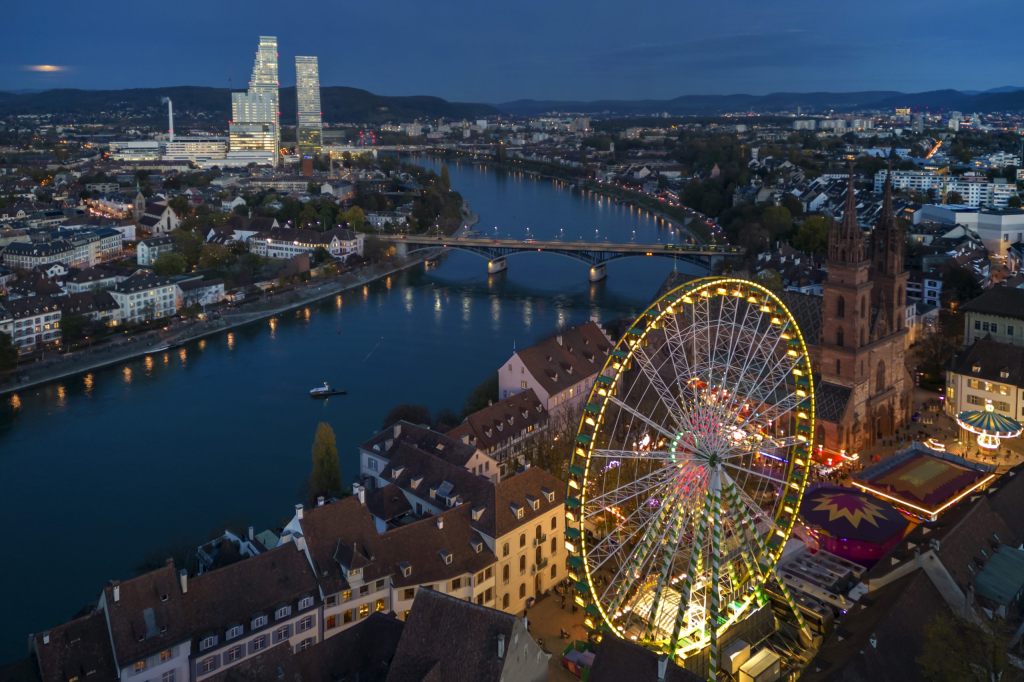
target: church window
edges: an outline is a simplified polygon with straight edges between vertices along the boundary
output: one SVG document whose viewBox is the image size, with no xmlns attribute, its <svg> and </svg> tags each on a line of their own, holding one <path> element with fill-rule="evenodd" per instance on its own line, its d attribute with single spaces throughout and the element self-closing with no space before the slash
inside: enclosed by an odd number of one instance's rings
<svg viewBox="0 0 1024 682">
<path fill-rule="evenodd" d="M 842 328 L 838 328 L 836 331 L 836 345 L 840 347 L 844 347 L 844 332 Z"/>
<path fill-rule="evenodd" d="M 841 296 L 837 300 L 837 306 L 836 310 L 838 318 L 845 318 L 845 298 Z"/>
<path fill-rule="evenodd" d="M 841 374 L 841 361 L 840 359 L 836 359 L 835 364 L 835 373 L 837 376 Z"/>
<path fill-rule="evenodd" d="M 885 366 L 884 361 L 880 360 L 878 364 L 877 370 L 876 383 L 876 392 L 881 392 L 885 387 Z"/>
</svg>

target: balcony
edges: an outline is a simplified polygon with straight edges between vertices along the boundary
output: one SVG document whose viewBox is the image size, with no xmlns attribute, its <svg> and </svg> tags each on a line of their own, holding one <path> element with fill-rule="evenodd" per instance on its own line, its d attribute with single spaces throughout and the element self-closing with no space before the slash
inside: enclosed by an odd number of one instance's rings
<svg viewBox="0 0 1024 682">
<path fill-rule="evenodd" d="M 534 537 L 532 546 L 535 548 L 543 544 L 548 538 L 547 534 L 542 534 L 538 537 Z"/>
</svg>

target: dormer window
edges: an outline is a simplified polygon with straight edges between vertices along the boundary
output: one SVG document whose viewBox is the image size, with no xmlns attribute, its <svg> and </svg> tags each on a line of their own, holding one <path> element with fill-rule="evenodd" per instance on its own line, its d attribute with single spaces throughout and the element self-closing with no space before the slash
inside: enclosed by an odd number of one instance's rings
<svg viewBox="0 0 1024 682">
<path fill-rule="evenodd" d="M 433 487 L 432 486 L 429 490 L 429 496 L 431 500 L 436 499 L 437 491 L 437 489 Z"/>
<path fill-rule="evenodd" d="M 402 576 L 407 578 L 411 576 L 412 571 L 412 567 L 410 563 L 406 562 L 399 563 L 399 565 Z"/>
<path fill-rule="evenodd" d="M 529 494 L 526 498 L 532 510 L 537 511 L 539 508 L 539 499 L 530 495 Z"/>
<path fill-rule="evenodd" d="M 405 469 L 405 466 L 397 466 L 392 469 L 392 478 L 397 479 L 401 476 Z"/>
<path fill-rule="evenodd" d="M 453 560 L 453 556 L 451 552 L 447 550 L 443 550 L 438 553 L 446 565 L 451 565 Z"/>
<path fill-rule="evenodd" d="M 510 508 L 516 519 L 524 519 L 524 508 L 520 505 L 516 503 L 510 504 Z"/>
<path fill-rule="evenodd" d="M 479 521 L 482 517 L 486 507 L 474 507 L 471 512 L 471 516 L 473 521 Z"/>
<path fill-rule="evenodd" d="M 242 635 L 243 631 L 243 627 L 239 624 L 228 629 L 226 633 L 226 640 L 230 641 Z"/>
<path fill-rule="evenodd" d="M 199 646 L 200 651 L 204 651 L 213 647 L 217 644 L 217 637 L 213 635 L 205 637 L 200 641 Z"/>
<path fill-rule="evenodd" d="M 417 489 L 420 484 L 424 481 L 422 476 L 416 476 L 411 479 L 410 483 L 413 490 Z"/>
<path fill-rule="evenodd" d="M 307 596 L 302 598 L 299 602 L 298 607 L 301 610 L 310 608 L 313 606 L 314 600 L 312 596 Z M 361 573 L 361 569 L 355 569 L 350 573 L 354 577 Z"/>
<path fill-rule="evenodd" d="M 975 373 L 980 373 L 981 371 L 981 367 L 979 363 L 976 363 L 972 365 L 972 372 Z"/>
<path fill-rule="evenodd" d="M 283 606 L 276 610 L 275 615 L 275 620 L 280 620 L 287 617 L 291 614 L 291 606 Z"/>
<path fill-rule="evenodd" d="M 1000 370 L 1000 377 L 1003 379 L 1008 379 L 1010 374 L 1008 368 L 1004 368 Z"/>
<path fill-rule="evenodd" d="M 541 491 L 545 498 L 549 503 L 554 503 L 554 491 L 548 488 L 544 487 Z"/>
<path fill-rule="evenodd" d="M 482 551 L 483 543 L 479 540 L 475 540 L 470 543 L 473 549 L 476 554 L 480 554 Z"/>
<path fill-rule="evenodd" d="M 251 623 L 251 628 L 254 630 L 264 627 L 267 623 L 268 620 L 266 615 L 261 615 L 254 618 Z"/>
</svg>

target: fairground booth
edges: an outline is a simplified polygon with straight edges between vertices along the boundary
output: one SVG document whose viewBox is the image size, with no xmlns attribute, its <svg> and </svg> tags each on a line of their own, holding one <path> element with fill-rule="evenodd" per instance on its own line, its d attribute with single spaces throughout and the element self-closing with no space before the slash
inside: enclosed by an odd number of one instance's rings
<svg viewBox="0 0 1024 682">
<path fill-rule="evenodd" d="M 901 540 L 910 525 L 909 521 L 892 505 L 861 490 L 827 485 L 811 488 L 805 495 L 801 504 L 800 515 L 811 534 L 816 538 L 821 549 L 864 566 L 870 566 L 887 553 Z"/>
</svg>

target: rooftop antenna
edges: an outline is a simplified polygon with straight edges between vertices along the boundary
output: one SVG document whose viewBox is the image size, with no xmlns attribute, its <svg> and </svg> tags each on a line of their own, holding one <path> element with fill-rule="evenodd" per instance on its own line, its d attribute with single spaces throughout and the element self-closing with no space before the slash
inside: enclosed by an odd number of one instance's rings
<svg viewBox="0 0 1024 682">
<path fill-rule="evenodd" d="M 161 97 L 161 104 L 166 103 L 168 108 L 168 130 L 169 142 L 173 142 L 174 140 L 173 108 L 172 102 L 169 97 Z"/>
</svg>

